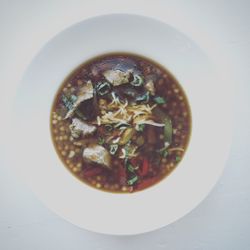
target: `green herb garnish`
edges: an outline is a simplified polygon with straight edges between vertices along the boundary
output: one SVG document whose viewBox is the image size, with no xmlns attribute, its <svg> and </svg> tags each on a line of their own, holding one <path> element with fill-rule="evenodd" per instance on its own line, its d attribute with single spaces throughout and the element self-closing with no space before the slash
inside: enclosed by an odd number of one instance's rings
<svg viewBox="0 0 250 250">
<path fill-rule="evenodd" d="M 138 87 L 136 86 L 141 86 L 144 82 L 144 80 L 142 76 L 138 75 L 135 75 L 133 76 L 134 78 L 131 83 L 131 85 L 135 86 Z"/>
<path fill-rule="evenodd" d="M 145 124 L 138 124 L 140 125 L 136 126 L 136 130 L 142 132 L 143 132 L 144 128 L 145 128 Z"/>
<path fill-rule="evenodd" d="M 129 181 L 128 179 L 127 184 L 131 186 L 132 185 L 138 181 L 138 176 L 134 175 L 136 176 L 133 176 Z"/>
<path fill-rule="evenodd" d="M 168 155 L 169 154 L 167 150 L 164 150 L 162 154 L 162 155 L 165 159 Z"/>
<path fill-rule="evenodd" d="M 166 101 L 163 97 L 157 96 L 159 97 L 155 97 L 154 100 L 157 104 L 165 104 L 166 102 Z"/>
<path fill-rule="evenodd" d="M 129 140 L 126 144 L 124 148 L 125 150 L 125 156 L 124 161 L 125 167 L 127 165 L 128 161 L 129 147 L 131 143 L 131 140 Z"/>
<path fill-rule="evenodd" d="M 178 162 L 182 159 L 181 158 L 180 156 L 176 156 L 175 159 L 176 162 Z"/>
<path fill-rule="evenodd" d="M 119 146 L 116 144 L 111 144 L 110 147 L 110 154 L 113 155 L 117 152 Z"/>
<path fill-rule="evenodd" d="M 73 108 L 74 102 L 73 103 L 72 98 L 65 96 L 67 95 L 62 95 L 62 97 L 61 98 L 64 105 L 68 110 L 71 110 Z"/>
<path fill-rule="evenodd" d="M 99 145 L 103 145 L 105 143 L 105 139 L 101 137 L 98 138 L 98 143 Z"/>
<path fill-rule="evenodd" d="M 129 172 L 134 173 L 135 169 L 132 164 L 129 163 L 127 166 L 128 171 L 131 171 Z"/>
<path fill-rule="evenodd" d="M 96 86 L 96 92 L 100 95 L 102 96 L 108 94 L 111 90 L 111 84 L 107 82 L 98 82 Z"/>
<path fill-rule="evenodd" d="M 137 96 L 135 100 L 137 101 L 135 102 L 139 102 L 142 103 L 140 102 L 147 103 L 148 102 L 150 97 L 149 92 L 146 92 L 145 94 L 138 96 Z"/>
</svg>

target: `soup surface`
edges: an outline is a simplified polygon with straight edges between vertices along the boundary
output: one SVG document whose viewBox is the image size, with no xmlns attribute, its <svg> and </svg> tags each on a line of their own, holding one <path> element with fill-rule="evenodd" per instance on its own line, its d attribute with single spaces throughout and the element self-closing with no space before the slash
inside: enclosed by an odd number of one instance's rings
<svg viewBox="0 0 250 250">
<path fill-rule="evenodd" d="M 124 53 L 104 55 L 91 59 L 74 70 L 62 84 L 56 95 L 51 112 L 51 131 L 53 143 L 60 158 L 69 171 L 85 183 L 98 189 L 113 192 L 133 192 L 145 189 L 160 181 L 172 171 L 181 160 L 187 147 L 191 131 L 191 115 L 187 99 L 183 90 L 175 78 L 164 68 L 151 60 L 137 55 Z"/>
</svg>

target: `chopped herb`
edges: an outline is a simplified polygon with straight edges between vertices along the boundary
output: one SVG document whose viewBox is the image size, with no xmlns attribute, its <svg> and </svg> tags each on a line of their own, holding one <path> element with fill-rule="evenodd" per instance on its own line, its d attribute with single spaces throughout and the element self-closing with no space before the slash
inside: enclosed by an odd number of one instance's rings
<svg viewBox="0 0 250 250">
<path fill-rule="evenodd" d="M 143 132 L 144 128 L 145 128 L 145 124 L 138 124 L 140 125 L 136 126 L 136 130 L 142 132 Z"/>
<path fill-rule="evenodd" d="M 135 170 L 135 169 L 132 164 L 129 163 L 127 166 L 128 171 L 132 172 L 133 174 Z"/>
<path fill-rule="evenodd" d="M 116 144 L 111 144 L 110 147 L 110 153 L 111 155 L 115 155 L 115 154 L 117 151 L 119 146 Z"/>
<path fill-rule="evenodd" d="M 61 98 L 63 103 L 68 110 L 71 110 L 73 107 L 74 102 L 73 102 L 71 98 L 67 97 L 66 95 L 62 95 L 62 97 Z"/>
<path fill-rule="evenodd" d="M 157 104 L 165 104 L 166 102 L 166 101 L 163 97 L 157 96 L 159 97 L 155 97 L 154 100 Z"/>
<path fill-rule="evenodd" d="M 136 176 L 134 176 L 129 180 L 127 182 L 129 186 L 130 184 L 130 186 L 137 182 L 138 180 L 138 176 L 134 175 Z"/>
<path fill-rule="evenodd" d="M 98 138 L 98 143 L 99 145 L 103 145 L 105 143 L 105 139 L 101 137 Z"/>
<path fill-rule="evenodd" d="M 108 94 L 111 90 L 111 84 L 107 82 L 98 82 L 96 86 L 96 90 L 98 94 L 102 96 Z"/>
<path fill-rule="evenodd" d="M 148 90 L 145 94 L 138 96 L 137 96 L 135 100 L 137 101 L 135 102 L 140 102 L 147 103 L 149 100 L 150 96 Z"/>
<path fill-rule="evenodd" d="M 178 162 L 182 159 L 181 158 L 180 156 L 176 156 L 175 161 Z"/>
<path fill-rule="evenodd" d="M 162 157 L 166 158 L 168 155 L 169 154 L 167 148 L 165 147 L 161 149 L 160 148 L 159 152 Z"/>
<path fill-rule="evenodd" d="M 133 76 L 134 78 L 131 83 L 131 85 L 136 86 L 141 86 L 144 82 L 144 80 L 142 76 L 138 75 L 135 75 Z"/>
<path fill-rule="evenodd" d="M 165 150 L 164 149 L 162 157 L 163 156 L 165 159 L 168 155 L 168 151 L 166 150 Z"/>
<path fill-rule="evenodd" d="M 129 140 L 126 144 L 124 148 L 125 150 L 125 156 L 124 160 L 125 166 L 126 166 L 128 162 L 129 149 L 130 143 L 131 145 L 131 140 Z"/>
</svg>

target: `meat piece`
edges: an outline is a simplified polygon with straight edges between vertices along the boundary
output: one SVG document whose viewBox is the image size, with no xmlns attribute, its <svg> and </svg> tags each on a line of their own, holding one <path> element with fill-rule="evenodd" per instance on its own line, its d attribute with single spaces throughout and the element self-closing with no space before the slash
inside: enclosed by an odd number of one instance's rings
<svg viewBox="0 0 250 250">
<path fill-rule="evenodd" d="M 87 161 L 87 162 L 91 162 L 99 164 L 107 168 L 111 168 L 111 157 L 109 153 L 103 146 L 97 145 L 96 146 L 95 144 L 88 147 L 83 150 L 83 159 Z"/>
<path fill-rule="evenodd" d="M 77 138 L 78 138 L 82 135 L 85 136 L 91 134 L 95 132 L 97 128 L 95 126 L 87 124 L 88 123 L 84 122 L 77 118 L 73 118 L 72 123 L 69 127 L 71 132 L 72 137 Z"/>
<path fill-rule="evenodd" d="M 103 74 L 107 81 L 111 83 L 114 86 L 118 86 L 129 82 L 129 79 L 131 75 L 131 71 L 129 70 L 125 72 L 117 69 L 118 70 L 108 70 L 103 73 Z"/>
<path fill-rule="evenodd" d="M 79 91 L 79 94 L 77 102 L 81 102 L 85 100 L 90 99 L 93 97 L 93 86 L 91 82 L 92 81 L 88 81 Z"/>
<path fill-rule="evenodd" d="M 151 95 L 155 95 L 155 89 L 154 82 L 151 80 L 150 80 L 146 82 L 145 87 L 149 92 Z"/>
</svg>

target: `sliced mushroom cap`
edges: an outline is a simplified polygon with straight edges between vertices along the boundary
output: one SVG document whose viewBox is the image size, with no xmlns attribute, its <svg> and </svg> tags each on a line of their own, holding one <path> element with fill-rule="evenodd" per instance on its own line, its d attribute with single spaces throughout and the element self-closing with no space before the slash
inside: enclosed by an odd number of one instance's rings
<svg viewBox="0 0 250 250">
<path fill-rule="evenodd" d="M 131 75 L 131 71 L 129 70 L 125 72 L 118 69 L 114 70 L 108 70 L 103 73 L 104 76 L 106 80 L 112 84 L 113 86 L 117 86 L 128 83 Z"/>
<path fill-rule="evenodd" d="M 111 168 L 111 157 L 108 151 L 102 146 L 94 144 L 88 147 L 83 150 L 83 159 L 87 161 L 87 162 L 91 162 L 99 164 L 104 167 L 109 168 Z"/>
<path fill-rule="evenodd" d="M 72 124 L 69 126 L 71 133 L 72 137 L 77 138 L 79 138 L 81 135 L 85 136 L 91 134 L 95 132 L 97 128 L 95 126 L 87 124 L 88 123 L 84 122 L 77 118 L 73 118 L 72 120 Z"/>
</svg>

